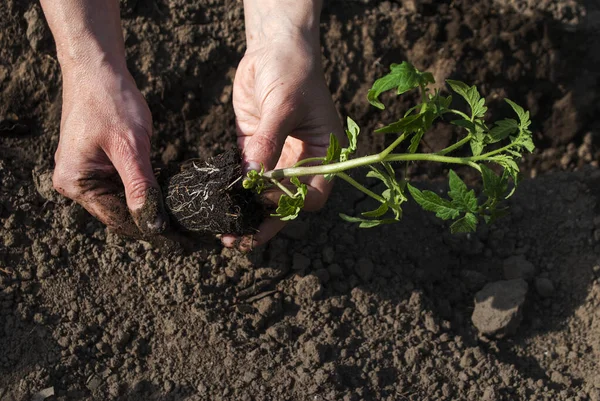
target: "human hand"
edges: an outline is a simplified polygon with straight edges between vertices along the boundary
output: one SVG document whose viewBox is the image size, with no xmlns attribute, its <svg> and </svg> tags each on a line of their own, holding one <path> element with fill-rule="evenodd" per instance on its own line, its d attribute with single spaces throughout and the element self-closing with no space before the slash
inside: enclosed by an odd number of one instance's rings
<svg viewBox="0 0 600 401">
<path fill-rule="evenodd" d="M 237 70 L 234 82 L 233 101 L 237 124 L 238 145 L 242 151 L 246 170 L 260 168 L 261 162 L 267 170 L 291 166 L 304 158 L 325 157 L 329 141 L 329 137 L 332 132 L 343 142 L 342 128 L 322 72 L 318 42 L 301 37 L 284 35 L 273 41 L 268 41 L 249 47 Z M 222 239 L 225 246 L 233 246 L 237 244 L 240 249 L 247 250 L 266 242 L 282 229 L 286 223 L 277 218 L 268 218 L 259 226 L 257 234 L 240 240 L 226 234 Z M 304 210 L 317 210 L 324 205 L 333 185 L 321 176 L 304 178 L 309 190 Z M 276 204 L 282 192 L 269 190 L 265 196 Z"/>
<path fill-rule="evenodd" d="M 103 65 L 96 67 L 63 69 L 63 103 L 60 140 L 55 156 L 55 166 L 53 181 L 55 189 L 63 195 L 76 201 L 102 222 L 119 233 L 135 237 L 140 237 L 138 227 L 142 234 L 152 235 L 162 232 L 166 227 L 168 221 L 163 207 L 161 194 L 150 163 L 150 137 L 152 130 L 151 114 L 144 99 L 126 68 L 116 68 L 112 66 Z M 125 200 L 122 195 L 124 185 Z"/>
</svg>

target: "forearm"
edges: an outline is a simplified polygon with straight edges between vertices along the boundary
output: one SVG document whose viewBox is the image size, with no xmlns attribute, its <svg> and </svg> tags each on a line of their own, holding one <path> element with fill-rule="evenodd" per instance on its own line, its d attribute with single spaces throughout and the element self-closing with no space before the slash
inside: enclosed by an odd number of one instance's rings
<svg viewBox="0 0 600 401">
<path fill-rule="evenodd" d="M 319 19 L 322 6 L 322 0 L 244 0 L 247 47 L 251 49 L 268 43 L 281 40 L 286 41 L 292 38 L 301 38 L 308 41 L 317 48 L 319 44 Z"/>
<path fill-rule="evenodd" d="M 118 0 L 41 0 L 41 5 L 55 40 L 57 49 L 57 54 L 63 73 L 80 66 L 88 69 L 101 66 L 109 66 L 116 69 L 126 69 L 124 45 L 119 10 Z"/>
</svg>

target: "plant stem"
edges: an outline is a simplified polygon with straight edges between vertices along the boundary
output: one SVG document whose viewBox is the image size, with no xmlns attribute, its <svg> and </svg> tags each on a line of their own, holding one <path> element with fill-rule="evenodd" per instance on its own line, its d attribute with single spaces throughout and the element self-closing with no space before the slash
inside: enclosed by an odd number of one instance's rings
<svg viewBox="0 0 600 401">
<path fill-rule="evenodd" d="M 473 161 L 480 160 L 473 157 L 452 157 L 443 155 L 418 153 L 412 154 L 390 154 L 384 155 L 385 151 L 379 154 L 366 156 L 342 162 L 334 163 L 326 165 L 305 167 L 296 167 L 273 170 L 264 173 L 265 177 L 272 180 L 277 180 L 288 177 L 314 175 L 336 174 L 351 169 L 383 162 L 412 161 L 428 161 L 455 164 L 467 165 L 480 171 L 480 167 Z"/>
<path fill-rule="evenodd" d="M 292 198 L 295 198 L 295 194 L 294 194 L 286 187 L 277 180 L 275 179 L 271 179 L 272 183 L 285 193 L 287 195 Z"/>
<path fill-rule="evenodd" d="M 294 165 L 293 167 L 299 167 L 305 164 L 307 164 L 313 162 L 324 162 L 322 161 L 326 159 L 323 157 L 311 157 L 313 158 L 309 158 L 301 160 Z"/>
<path fill-rule="evenodd" d="M 466 137 L 452 145 L 434 154 L 440 155 L 444 155 L 449 153 L 461 147 L 465 144 L 469 142 L 473 136 L 470 134 L 466 136 Z"/>
<path fill-rule="evenodd" d="M 357 189 L 369 196 L 377 200 L 382 203 L 385 203 L 386 201 L 384 198 L 379 195 L 376 194 L 365 187 L 361 184 L 345 173 L 341 172 L 342 173 L 337 173 L 336 176 L 344 180 L 353 186 Z"/>
</svg>

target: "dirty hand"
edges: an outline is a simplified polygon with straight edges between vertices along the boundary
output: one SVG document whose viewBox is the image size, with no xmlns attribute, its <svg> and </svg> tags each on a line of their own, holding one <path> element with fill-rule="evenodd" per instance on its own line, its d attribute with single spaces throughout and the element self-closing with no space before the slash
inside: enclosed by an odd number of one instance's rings
<svg viewBox="0 0 600 401">
<path fill-rule="evenodd" d="M 152 126 L 150 111 L 126 67 L 124 44 L 121 28 L 118 0 L 97 1 L 67 0 L 61 1 L 41 0 L 41 4 L 56 42 L 58 56 L 63 76 L 63 104 L 60 139 L 55 158 L 56 164 L 53 177 L 54 187 L 62 194 L 78 202 L 97 218 L 120 233 L 140 237 L 139 229 L 144 234 L 155 234 L 164 230 L 167 220 L 162 204 L 162 199 L 150 162 L 150 137 Z M 126 200 L 122 195 L 124 184 Z"/>
<path fill-rule="evenodd" d="M 63 76 L 63 104 L 60 139 L 55 156 L 56 165 L 53 178 L 54 187 L 62 194 L 78 202 L 92 214 L 108 226 L 129 235 L 132 227 L 127 227 L 127 207 L 138 227 L 144 234 L 155 234 L 164 230 L 167 221 L 162 206 L 162 198 L 150 162 L 150 136 L 152 127 L 150 111 L 129 72 L 110 69 L 89 70 L 65 72 Z M 126 202 L 117 194 L 122 191 L 121 182 L 124 186 Z"/>
<path fill-rule="evenodd" d="M 269 1 L 245 1 L 248 49 L 238 67 L 234 82 L 233 101 L 237 125 L 238 145 L 242 151 L 246 170 L 260 168 L 261 162 L 267 170 L 282 167 L 288 167 L 305 158 L 326 156 L 330 133 L 334 133 L 342 140 L 342 128 L 325 81 L 320 60 L 320 47 L 318 33 L 318 14 L 321 4 L 312 4 L 310 9 L 280 18 L 272 13 L 291 12 L 301 3 L 305 6 L 311 2 L 298 2 L 294 0 L 288 5 L 277 4 L 275 11 L 271 10 L 253 13 L 253 7 L 268 8 Z M 323 206 L 331 189 L 331 183 L 320 176 L 303 179 L 309 188 L 304 210 L 316 210 Z M 269 218 L 263 222 L 254 236 L 242 239 L 239 243 L 240 248 L 246 250 L 266 242 L 282 229 L 285 223 L 276 218 Z M 227 246 L 234 246 L 237 242 L 235 237 L 228 235 L 223 237 L 223 243 Z M 273 191 L 266 196 L 276 204 L 281 192 Z M 293 18 L 306 22 L 290 23 Z M 297 29 L 300 24 L 307 29 Z"/>
</svg>

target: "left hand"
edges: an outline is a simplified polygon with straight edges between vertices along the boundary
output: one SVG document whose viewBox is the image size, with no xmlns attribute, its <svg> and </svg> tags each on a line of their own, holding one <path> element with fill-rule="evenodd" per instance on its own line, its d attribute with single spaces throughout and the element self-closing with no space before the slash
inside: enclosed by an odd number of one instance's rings
<svg viewBox="0 0 600 401">
<path fill-rule="evenodd" d="M 318 42 L 296 37 L 283 37 L 273 42 L 249 48 L 239 66 L 234 80 L 233 101 L 237 124 L 238 144 L 243 154 L 245 171 L 260 168 L 261 162 L 267 170 L 292 166 L 299 161 L 308 158 L 325 156 L 329 143 L 329 136 L 333 131 L 343 144 L 342 127 L 322 72 Z M 222 237 L 223 245 L 231 247 L 237 245 L 243 251 L 266 242 L 282 229 L 285 223 L 277 218 L 268 218 L 259 226 L 257 234 L 240 240 L 230 234 Z M 319 209 L 325 204 L 333 184 L 320 176 L 303 178 L 309 189 L 304 210 L 311 211 Z M 276 204 L 281 193 L 277 191 L 270 191 L 265 195 Z"/>
</svg>

